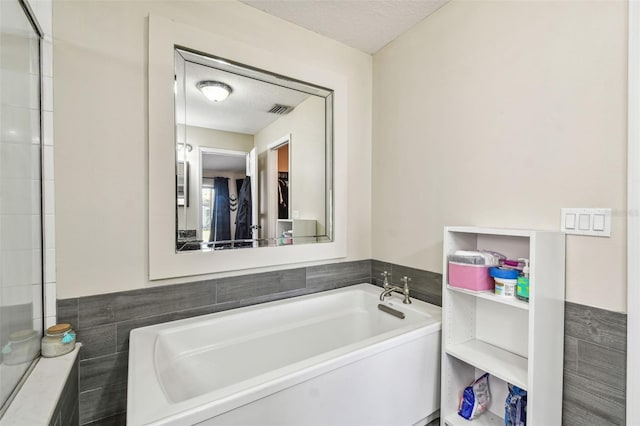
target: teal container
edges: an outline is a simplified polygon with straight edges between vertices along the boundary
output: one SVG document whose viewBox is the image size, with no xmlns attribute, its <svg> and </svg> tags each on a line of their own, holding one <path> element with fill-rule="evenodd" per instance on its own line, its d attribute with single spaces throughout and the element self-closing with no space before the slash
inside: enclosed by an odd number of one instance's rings
<svg viewBox="0 0 640 426">
<path fill-rule="evenodd" d="M 519 276 L 517 280 L 516 289 L 516 297 L 520 300 L 528 302 L 529 298 L 529 278 L 524 276 Z"/>
</svg>

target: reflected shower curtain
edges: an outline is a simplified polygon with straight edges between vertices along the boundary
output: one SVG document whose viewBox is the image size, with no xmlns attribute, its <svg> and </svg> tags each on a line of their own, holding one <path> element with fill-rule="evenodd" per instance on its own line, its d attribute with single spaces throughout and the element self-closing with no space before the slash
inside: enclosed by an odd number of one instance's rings
<svg viewBox="0 0 640 426">
<path fill-rule="evenodd" d="M 227 241 L 231 239 L 230 215 L 229 194 L 228 178 L 220 177 L 214 177 L 214 203 L 212 215 L 211 228 L 209 240 L 210 242 L 219 241 Z"/>
<path fill-rule="evenodd" d="M 252 234 L 251 230 L 252 222 L 252 210 L 251 187 L 250 177 L 246 176 L 239 192 L 238 201 L 238 211 L 236 220 L 235 240 L 252 239 Z"/>
</svg>

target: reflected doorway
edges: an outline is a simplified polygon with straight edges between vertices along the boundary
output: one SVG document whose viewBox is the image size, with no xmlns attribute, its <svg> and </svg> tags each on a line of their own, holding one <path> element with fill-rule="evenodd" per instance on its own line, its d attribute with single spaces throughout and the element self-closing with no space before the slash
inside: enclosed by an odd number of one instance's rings
<svg viewBox="0 0 640 426">
<path fill-rule="evenodd" d="M 282 238 L 279 226 L 280 221 L 291 219 L 292 215 L 291 204 L 291 176 L 290 172 L 291 168 L 291 134 L 287 134 L 268 145 L 268 177 L 269 217 L 276 218 L 268 225 L 271 228 L 269 234 L 271 238 Z"/>
<path fill-rule="evenodd" d="M 215 249 L 228 248 L 237 243 L 252 246 L 252 242 L 248 241 L 253 239 L 256 196 L 254 187 L 255 183 L 251 181 L 251 177 L 255 175 L 255 169 L 254 151 L 249 152 L 200 147 L 200 171 L 201 189 L 199 194 L 201 214 L 199 215 L 198 238 L 210 247 Z"/>
</svg>

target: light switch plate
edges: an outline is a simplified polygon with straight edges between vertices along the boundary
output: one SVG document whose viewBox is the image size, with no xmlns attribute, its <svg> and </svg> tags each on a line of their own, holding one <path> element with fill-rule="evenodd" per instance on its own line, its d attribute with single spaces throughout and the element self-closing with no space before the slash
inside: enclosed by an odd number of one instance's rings
<svg viewBox="0 0 640 426">
<path fill-rule="evenodd" d="M 569 214 L 563 215 L 563 219 L 564 228 L 571 230 L 574 230 L 576 227 L 576 215 L 572 213 L 567 213 Z"/>
<path fill-rule="evenodd" d="M 561 208 L 561 231 L 567 234 L 606 237 L 611 237 L 611 208 Z"/>
</svg>

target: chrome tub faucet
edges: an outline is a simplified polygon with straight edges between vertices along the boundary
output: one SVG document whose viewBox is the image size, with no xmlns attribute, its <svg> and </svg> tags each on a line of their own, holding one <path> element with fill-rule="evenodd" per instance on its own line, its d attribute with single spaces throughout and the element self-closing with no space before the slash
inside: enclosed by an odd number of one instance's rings
<svg viewBox="0 0 640 426">
<path fill-rule="evenodd" d="M 382 274 L 386 280 L 383 284 L 384 289 L 380 296 L 380 301 L 384 301 L 387 296 L 394 292 L 402 293 L 404 297 L 403 302 L 405 304 L 410 304 L 411 302 L 409 295 L 410 290 L 409 287 L 409 283 L 412 279 L 406 276 L 405 276 L 400 280 L 404 283 L 403 287 L 393 286 L 388 284 L 387 277 L 387 273 L 386 271 Z"/>
</svg>

